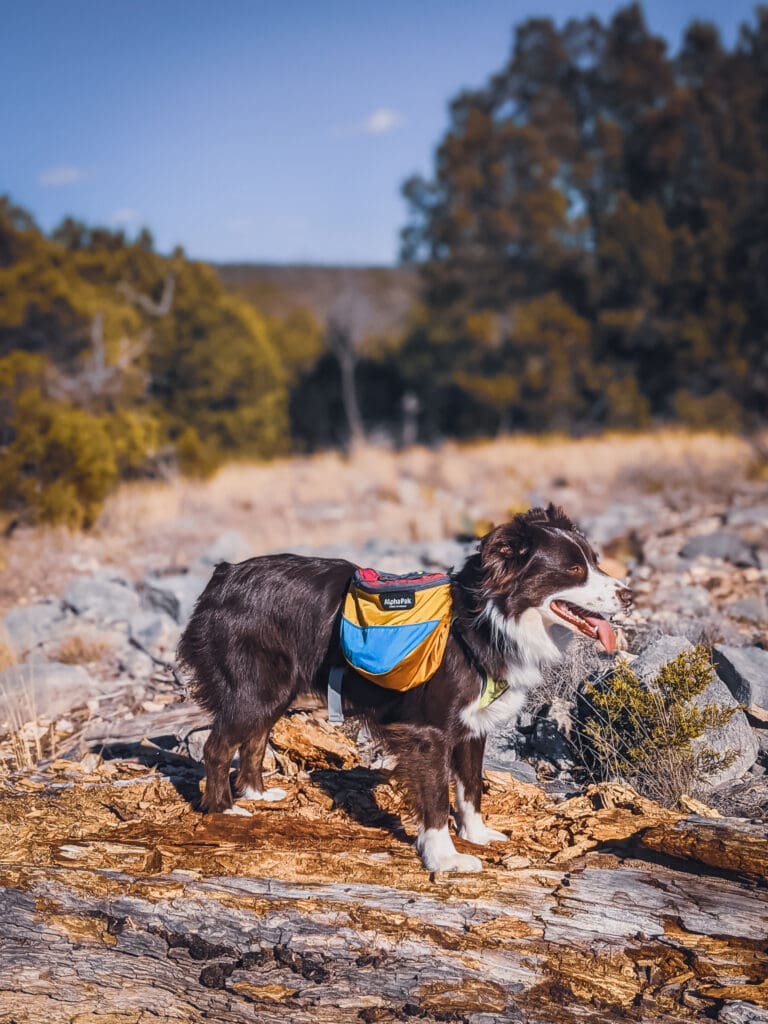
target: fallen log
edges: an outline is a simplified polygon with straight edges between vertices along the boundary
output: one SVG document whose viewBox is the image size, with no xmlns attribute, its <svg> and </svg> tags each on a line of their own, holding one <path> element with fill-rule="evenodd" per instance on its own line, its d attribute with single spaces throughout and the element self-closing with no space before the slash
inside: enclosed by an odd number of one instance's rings
<svg viewBox="0 0 768 1024">
<path fill-rule="evenodd" d="M 673 1022 L 717 1018 L 724 1022 L 758 1021 L 765 1011 L 768 970 L 768 899 L 765 838 L 739 820 L 682 818 L 621 787 L 597 787 L 576 799 L 555 805 L 539 790 L 490 772 L 485 800 L 491 825 L 511 833 L 510 841 L 484 850 L 456 841 L 485 860 L 482 875 L 428 877 L 418 863 L 401 795 L 385 773 L 338 767 L 354 754 L 350 741 L 296 715 L 288 719 L 279 737 L 281 755 L 301 766 L 281 783 L 289 795 L 279 804 L 250 804 L 254 817 L 200 816 L 194 809 L 200 769 L 178 757 L 151 770 L 131 762 L 55 762 L 37 775 L 10 780 L 0 791 L 0 1021 L 94 1024 L 130 1021 L 240 1021 L 351 1022 L 415 1020 L 472 1022 Z"/>
</svg>

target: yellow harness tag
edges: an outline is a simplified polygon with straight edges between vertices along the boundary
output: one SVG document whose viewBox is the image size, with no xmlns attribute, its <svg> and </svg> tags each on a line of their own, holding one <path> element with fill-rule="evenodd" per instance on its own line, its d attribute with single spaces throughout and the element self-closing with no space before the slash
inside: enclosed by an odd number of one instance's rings
<svg viewBox="0 0 768 1024">
<path fill-rule="evenodd" d="M 503 695 L 509 689 L 509 684 L 505 681 L 496 681 L 493 677 L 486 675 L 484 680 L 483 689 L 481 694 L 479 707 L 481 710 L 487 708 L 490 704 Z"/>
</svg>

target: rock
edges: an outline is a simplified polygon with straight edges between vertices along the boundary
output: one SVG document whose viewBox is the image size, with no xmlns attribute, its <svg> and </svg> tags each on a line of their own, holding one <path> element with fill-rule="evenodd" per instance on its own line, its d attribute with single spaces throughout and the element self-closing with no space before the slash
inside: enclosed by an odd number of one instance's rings
<svg viewBox="0 0 768 1024">
<path fill-rule="evenodd" d="M 696 614 L 711 607 L 711 595 L 706 588 L 696 585 L 687 585 L 661 590 L 656 593 L 654 603 L 660 610 L 676 614 L 689 615 Z"/>
<path fill-rule="evenodd" d="M 722 560 L 741 567 L 758 567 L 759 563 L 755 550 L 743 540 L 737 534 L 721 530 L 691 538 L 680 550 L 680 556 L 687 559 L 693 559 L 700 556 L 705 556 Z"/>
<path fill-rule="evenodd" d="M 537 716 L 529 741 L 530 746 L 533 752 L 551 762 L 560 770 L 574 767 L 573 751 L 568 740 L 561 730 L 559 723 L 553 716 L 548 713 Z"/>
<path fill-rule="evenodd" d="M 146 609 L 167 614 L 177 623 L 182 626 L 186 623 L 190 616 L 197 598 L 205 587 L 210 577 L 195 573 L 190 573 L 161 577 L 147 577 L 140 586 L 142 606 Z"/>
<path fill-rule="evenodd" d="M 253 556 L 253 551 L 251 546 L 242 534 L 236 530 L 228 530 L 218 536 L 201 554 L 196 561 L 194 568 L 199 570 L 203 573 L 208 572 L 221 562 L 237 563 Z"/>
<path fill-rule="evenodd" d="M 762 1008 L 754 1003 L 742 1001 L 725 1002 L 718 1013 L 717 1020 L 723 1024 L 768 1024 L 768 1008 Z"/>
<path fill-rule="evenodd" d="M 717 672 L 728 688 L 733 696 L 740 704 L 757 706 L 768 710 L 768 651 L 755 647 L 742 647 L 720 644 L 714 647 L 713 655 Z"/>
<path fill-rule="evenodd" d="M 468 556 L 476 547 L 475 541 L 465 545 L 459 541 L 447 540 L 428 543 L 420 546 L 417 559 L 418 563 L 431 567 L 446 569 L 462 566 Z"/>
<path fill-rule="evenodd" d="M 182 751 L 186 753 L 194 760 L 202 763 L 204 746 L 212 730 L 208 727 L 195 729 L 189 732 L 184 739 L 182 745 Z"/>
<path fill-rule="evenodd" d="M 140 606 L 139 598 L 135 591 L 123 583 L 106 579 L 77 577 L 71 581 L 64 596 L 64 603 L 86 619 L 105 624 L 128 621 Z"/>
<path fill-rule="evenodd" d="M 180 636 L 180 629 L 176 621 L 163 612 L 141 609 L 133 616 L 129 624 L 129 635 L 146 651 L 155 657 L 167 660 L 173 656 Z"/>
<path fill-rule="evenodd" d="M 763 598 L 759 597 L 747 597 L 729 603 L 724 607 L 724 611 L 731 617 L 748 622 L 758 624 L 768 621 L 768 606 Z"/>
<path fill-rule="evenodd" d="M 6 636 L 19 660 L 23 660 L 28 654 L 51 638 L 55 625 L 63 620 L 63 614 L 59 603 L 45 603 L 12 609 L 2 620 L 0 628 L 0 636 Z"/>
<path fill-rule="evenodd" d="M 728 723 L 717 729 L 708 729 L 705 734 L 693 743 L 694 752 L 705 747 L 717 754 L 723 754 L 733 751 L 737 756 L 729 767 L 700 781 L 704 789 L 712 789 L 741 778 L 756 761 L 759 750 L 754 734 L 744 713 L 737 709 Z M 645 684 L 650 685 L 662 667 L 693 646 L 684 636 L 663 636 L 636 658 L 632 665 L 632 670 Z M 709 685 L 699 694 L 693 698 L 693 704 L 700 708 L 713 704 L 731 708 L 738 708 L 738 704 L 723 681 L 716 674 Z"/>
<path fill-rule="evenodd" d="M 493 732 L 487 736 L 484 761 L 484 767 L 491 770 L 511 771 L 519 765 L 518 756 L 518 750 L 519 736 L 511 724 L 506 731 Z"/>
<path fill-rule="evenodd" d="M 734 526 L 755 526 L 768 527 L 768 503 L 764 503 L 748 507 L 744 507 L 732 510 L 729 514 L 727 520 L 728 524 Z"/>
<path fill-rule="evenodd" d="M 602 513 L 580 517 L 580 526 L 593 545 L 601 546 L 625 536 L 645 525 L 659 521 L 663 511 L 663 503 L 660 497 L 648 496 L 640 500 L 629 502 L 618 502 L 609 506 Z"/>
<path fill-rule="evenodd" d="M 658 674 L 662 667 L 671 661 L 684 651 L 691 648 L 691 644 L 686 637 L 669 635 L 661 637 L 655 641 L 634 659 L 632 663 L 632 671 L 645 683 L 651 682 Z"/>
<path fill-rule="evenodd" d="M 0 728 L 11 728 L 23 722 L 34 721 L 42 717 L 54 719 L 77 706 L 85 703 L 101 691 L 101 687 L 82 666 L 57 663 L 36 662 L 38 663 L 12 666 L 0 673 Z"/>
<path fill-rule="evenodd" d="M 133 646 L 129 646 L 120 654 L 119 663 L 119 670 L 133 679 L 143 681 L 147 680 L 157 668 L 147 653 Z"/>
</svg>

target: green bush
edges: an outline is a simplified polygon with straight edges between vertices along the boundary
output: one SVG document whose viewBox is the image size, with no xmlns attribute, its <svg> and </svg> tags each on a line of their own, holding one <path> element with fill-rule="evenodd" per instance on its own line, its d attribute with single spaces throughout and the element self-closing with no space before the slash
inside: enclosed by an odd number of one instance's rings
<svg viewBox="0 0 768 1024">
<path fill-rule="evenodd" d="M 723 390 L 717 390 L 706 396 L 698 396 L 687 390 L 678 390 L 674 397 L 674 407 L 677 418 L 687 425 L 695 429 L 712 429 L 738 433 L 744 426 L 744 411 L 738 401 Z"/>
<path fill-rule="evenodd" d="M 188 426 L 176 440 L 176 457 L 179 468 L 184 475 L 192 478 L 206 479 L 212 476 L 222 463 L 221 453 L 210 443 L 203 442 L 194 427 Z"/>
<path fill-rule="evenodd" d="M 63 523 L 74 528 L 93 524 L 106 497 L 118 479 L 119 471 L 115 442 L 111 436 L 107 417 L 95 415 L 66 403 L 45 399 L 37 389 L 30 389 L 19 396 L 12 424 L 15 437 L 0 455 L 0 499 L 6 507 L 27 509 L 34 522 Z"/>
<path fill-rule="evenodd" d="M 673 807 L 683 794 L 694 795 L 704 781 L 733 763 L 737 752 L 717 753 L 699 741 L 708 729 L 722 727 L 732 718 L 735 709 L 712 703 L 699 707 L 691 700 L 704 691 L 713 678 L 713 669 L 707 649 L 701 645 L 682 653 L 663 668 L 650 685 L 645 685 L 622 659 L 609 679 L 586 686 L 583 695 L 585 707 L 577 742 L 585 764 L 597 781 L 629 781 L 640 793 Z"/>
</svg>

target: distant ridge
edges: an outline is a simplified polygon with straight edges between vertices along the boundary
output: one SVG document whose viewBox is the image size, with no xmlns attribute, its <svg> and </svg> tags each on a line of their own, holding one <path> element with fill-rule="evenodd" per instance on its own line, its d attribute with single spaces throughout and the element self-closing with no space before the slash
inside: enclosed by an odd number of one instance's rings
<svg viewBox="0 0 768 1024">
<path fill-rule="evenodd" d="M 418 273 L 414 268 L 385 266 L 341 266 L 306 264 L 291 265 L 235 263 L 218 265 L 217 270 L 224 284 L 250 300 L 268 315 L 283 315 L 301 307 L 310 309 L 322 324 L 333 318 L 351 324 L 356 335 L 381 335 L 402 330 L 410 310 L 417 297 Z"/>
</svg>

